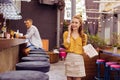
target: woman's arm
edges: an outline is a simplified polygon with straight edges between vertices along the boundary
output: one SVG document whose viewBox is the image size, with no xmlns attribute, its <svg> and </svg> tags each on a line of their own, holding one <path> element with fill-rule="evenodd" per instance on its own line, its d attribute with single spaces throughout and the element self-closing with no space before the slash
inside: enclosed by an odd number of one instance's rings
<svg viewBox="0 0 120 80">
<path fill-rule="evenodd" d="M 70 36 L 67 30 L 65 33 L 64 31 L 63 38 L 63 45 L 66 47 L 64 48 L 69 48 L 70 44 Z"/>
</svg>

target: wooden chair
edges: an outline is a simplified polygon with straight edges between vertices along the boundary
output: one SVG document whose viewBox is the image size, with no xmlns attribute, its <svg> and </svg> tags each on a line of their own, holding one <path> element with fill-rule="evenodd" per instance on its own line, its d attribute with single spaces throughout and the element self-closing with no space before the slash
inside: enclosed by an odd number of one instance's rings
<svg viewBox="0 0 120 80">
<path fill-rule="evenodd" d="M 43 47 L 43 48 L 45 51 L 49 51 L 49 40 L 47 39 L 42 39 Z"/>
</svg>

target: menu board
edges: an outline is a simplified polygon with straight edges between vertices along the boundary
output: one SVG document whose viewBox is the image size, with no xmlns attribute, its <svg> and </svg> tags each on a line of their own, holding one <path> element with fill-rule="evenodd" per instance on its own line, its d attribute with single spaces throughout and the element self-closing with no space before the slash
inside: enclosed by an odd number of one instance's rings
<svg viewBox="0 0 120 80">
<path fill-rule="evenodd" d="M 83 47 L 85 53 L 91 58 L 92 58 L 98 55 L 98 53 L 94 47 L 90 44 L 88 44 Z"/>
</svg>

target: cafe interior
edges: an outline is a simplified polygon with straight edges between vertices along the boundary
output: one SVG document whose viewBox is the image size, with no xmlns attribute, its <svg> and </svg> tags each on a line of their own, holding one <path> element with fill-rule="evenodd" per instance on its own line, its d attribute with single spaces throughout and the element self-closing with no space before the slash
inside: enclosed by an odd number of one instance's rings
<svg viewBox="0 0 120 80">
<path fill-rule="evenodd" d="M 120 0 L 0 0 L 0 80 L 120 80 Z M 80 16 L 82 20 L 82 24 L 84 33 L 87 34 L 87 42 L 86 46 L 88 46 L 88 49 L 83 46 L 84 52 L 86 54 L 82 54 L 82 55 L 84 59 L 84 64 L 86 76 L 81 78 L 82 79 L 68 79 L 66 75 L 65 76 L 66 65 L 65 67 L 66 58 L 69 53 L 68 53 L 66 48 L 64 45 L 64 39 L 63 35 L 65 31 L 68 31 L 68 27 L 71 22 L 71 21 L 75 15 L 80 15 Z M 33 41 L 37 44 L 42 44 L 42 47 L 28 50 L 27 54 L 26 56 L 25 50 L 26 50 L 28 46 L 27 38 L 23 36 L 25 35 L 30 31 L 29 28 L 26 28 L 27 21 L 31 21 L 37 28 L 36 28 L 39 33 L 40 37 L 40 41 L 34 39 Z"/>
</svg>

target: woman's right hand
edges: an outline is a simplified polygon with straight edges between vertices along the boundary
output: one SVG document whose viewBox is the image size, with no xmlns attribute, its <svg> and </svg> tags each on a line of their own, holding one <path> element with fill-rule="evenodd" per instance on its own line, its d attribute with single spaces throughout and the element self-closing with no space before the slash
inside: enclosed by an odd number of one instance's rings
<svg viewBox="0 0 120 80">
<path fill-rule="evenodd" d="M 71 23 L 68 27 L 68 33 L 71 34 Z"/>
<path fill-rule="evenodd" d="M 67 42 L 70 43 L 70 39 L 71 31 L 71 23 L 68 27 L 68 33 Z"/>
</svg>

